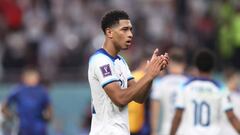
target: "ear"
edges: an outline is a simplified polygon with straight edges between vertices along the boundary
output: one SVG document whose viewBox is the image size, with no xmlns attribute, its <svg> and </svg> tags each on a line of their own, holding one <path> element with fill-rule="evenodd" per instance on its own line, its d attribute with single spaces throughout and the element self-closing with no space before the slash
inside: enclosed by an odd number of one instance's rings
<svg viewBox="0 0 240 135">
<path fill-rule="evenodd" d="M 106 35 L 108 38 L 112 38 L 113 36 L 113 32 L 111 28 L 106 28 Z"/>
</svg>

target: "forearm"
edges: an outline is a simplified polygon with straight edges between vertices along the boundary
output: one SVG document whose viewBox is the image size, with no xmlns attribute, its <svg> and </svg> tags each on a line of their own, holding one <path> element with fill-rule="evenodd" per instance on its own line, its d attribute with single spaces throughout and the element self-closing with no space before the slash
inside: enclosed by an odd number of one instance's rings
<svg viewBox="0 0 240 135">
<path fill-rule="evenodd" d="M 147 93 L 149 90 L 145 87 L 149 87 L 152 81 L 152 78 L 150 76 L 146 75 L 145 76 L 138 81 L 138 82 L 131 86 L 126 89 L 122 90 L 121 94 L 120 95 L 119 99 L 122 103 L 122 105 L 126 105 L 130 102 L 132 101 L 137 97 L 139 97 L 139 95 L 144 95 L 142 94 L 138 94 L 141 93 Z M 143 96 L 142 98 L 144 98 Z"/>
<path fill-rule="evenodd" d="M 51 105 L 48 105 L 46 109 L 43 113 L 43 118 L 47 121 L 51 121 L 53 112 L 52 113 L 52 109 Z"/>
<path fill-rule="evenodd" d="M 151 100 L 151 112 L 152 112 L 150 117 L 151 129 L 152 135 L 157 134 L 158 130 L 159 115 L 160 109 L 160 102 L 156 100 Z"/>
<path fill-rule="evenodd" d="M 151 85 L 152 80 L 158 75 L 161 70 L 161 67 L 166 64 L 167 59 L 162 55 L 160 56 L 154 56 L 156 55 L 155 52 L 151 60 L 148 64 L 146 69 L 146 74 L 136 83 L 129 84 L 129 85 L 127 88 L 123 89 L 120 88 L 119 84 L 115 83 L 108 84 L 108 85 L 104 87 L 104 89 L 107 94 L 115 105 L 122 107 L 127 105 L 129 102 L 134 101 L 135 98 L 144 99 L 146 95 L 146 93 L 150 90 L 148 89 Z"/>
<path fill-rule="evenodd" d="M 138 94 L 135 96 L 134 101 L 140 103 L 144 103 L 144 102 L 147 98 L 149 95 L 152 84 L 152 80 L 150 83 L 146 84 L 143 88 L 139 90 Z"/>
<path fill-rule="evenodd" d="M 172 123 L 172 127 L 171 130 L 170 135 L 175 135 L 179 126 L 180 122 L 180 120 L 178 119 L 174 119 Z"/>
<path fill-rule="evenodd" d="M 182 110 L 177 110 L 173 119 L 172 123 L 171 132 L 170 130 L 170 135 L 175 135 L 180 124 L 182 117 Z"/>
<path fill-rule="evenodd" d="M 3 114 L 6 118 L 11 118 L 13 115 L 11 111 L 9 109 L 6 103 L 3 103 L 2 110 L 1 110 Z"/>
<path fill-rule="evenodd" d="M 231 122 L 236 131 L 240 134 L 240 123 L 238 119 L 236 118 L 231 120 L 233 121 Z"/>
<path fill-rule="evenodd" d="M 231 124 L 238 133 L 240 133 L 240 122 L 238 118 L 237 118 L 233 112 L 234 111 L 229 111 L 231 112 L 227 112 L 227 116 L 229 121 L 230 121 Z"/>
</svg>

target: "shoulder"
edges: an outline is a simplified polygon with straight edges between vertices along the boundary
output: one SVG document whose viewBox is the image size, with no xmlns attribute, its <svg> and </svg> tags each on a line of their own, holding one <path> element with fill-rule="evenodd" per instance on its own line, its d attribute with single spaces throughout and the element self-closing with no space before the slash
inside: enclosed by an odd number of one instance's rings
<svg viewBox="0 0 240 135">
<path fill-rule="evenodd" d="M 93 64 L 96 65 L 94 64 L 107 63 L 105 62 L 109 63 L 113 63 L 113 62 L 109 57 L 104 54 L 100 53 L 96 53 L 92 55 L 89 60 L 89 65 Z"/>
<path fill-rule="evenodd" d="M 189 79 L 186 83 L 183 84 L 183 88 L 184 87 L 195 85 L 200 86 L 200 87 L 204 85 L 204 86 L 209 87 L 215 88 L 221 90 L 221 91 L 225 89 L 223 84 L 216 80 L 204 78 L 200 78 L 197 77 Z"/>
<path fill-rule="evenodd" d="M 15 85 L 11 88 L 11 92 L 9 93 L 14 94 L 16 94 L 20 92 L 21 92 L 22 89 L 24 89 L 24 85 L 20 84 L 16 85 Z"/>
</svg>

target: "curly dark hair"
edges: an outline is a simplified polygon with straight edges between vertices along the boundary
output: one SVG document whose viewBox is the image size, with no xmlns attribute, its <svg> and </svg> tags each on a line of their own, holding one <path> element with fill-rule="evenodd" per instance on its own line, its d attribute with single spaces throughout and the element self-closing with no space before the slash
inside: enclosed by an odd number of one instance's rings
<svg viewBox="0 0 240 135">
<path fill-rule="evenodd" d="M 213 53 L 209 50 L 204 48 L 205 49 L 200 49 L 196 54 L 194 60 L 194 62 L 196 66 L 200 71 L 205 72 L 210 72 L 214 69 L 215 63 L 215 57 Z"/>
<path fill-rule="evenodd" d="M 107 12 L 102 18 L 101 23 L 101 27 L 105 35 L 106 33 L 106 28 L 109 28 L 119 23 L 119 20 L 126 20 L 124 19 L 128 20 L 130 19 L 128 15 L 125 11 L 119 10 L 114 10 Z"/>
</svg>

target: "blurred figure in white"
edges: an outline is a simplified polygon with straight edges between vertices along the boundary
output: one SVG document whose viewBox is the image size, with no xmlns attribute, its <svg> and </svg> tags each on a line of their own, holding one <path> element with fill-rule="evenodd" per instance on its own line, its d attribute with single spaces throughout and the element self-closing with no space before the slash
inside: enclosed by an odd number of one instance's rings
<svg viewBox="0 0 240 135">
<path fill-rule="evenodd" d="M 227 86 L 225 86 L 229 89 L 230 93 L 230 96 L 232 104 L 233 104 L 234 112 L 238 118 L 239 120 L 240 118 L 240 99 L 239 84 L 240 76 L 238 72 L 234 69 L 233 68 L 229 68 L 224 71 L 224 78 Z M 227 119 L 226 115 L 224 114 L 222 122 L 222 126 L 220 135 L 239 135 L 236 131 L 231 125 Z"/>
<path fill-rule="evenodd" d="M 176 107 L 175 113 L 173 118 L 171 130 L 170 135 L 175 135 L 178 130 L 179 125 L 183 122 L 185 130 L 183 130 L 182 135 L 219 135 L 221 131 L 221 126 L 219 117 L 221 114 L 226 113 L 228 119 L 237 132 L 240 133 L 240 122 L 233 112 L 233 107 L 231 101 L 229 97 L 229 92 L 223 87 L 219 83 L 212 79 L 212 72 L 214 68 L 215 61 L 213 52 L 207 49 L 203 49 L 198 51 L 195 56 L 194 63 L 199 71 L 198 77 L 193 78 L 183 85 L 177 96 L 175 105 Z M 182 119 L 183 114 L 187 116 Z"/>
<path fill-rule="evenodd" d="M 181 85 L 187 81 L 187 77 L 184 75 L 185 63 L 185 54 L 183 50 L 179 48 L 173 48 L 169 51 L 170 61 L 168 68 L 168 74 L 165 76 L 154 81 L 151 96 L 151 119 L 151 135 L 167 135 L 170 133 L 171 123 L 174 113 L 174 108 L 175 100 L 177 92 L 180 88 Z M 161 120 L 160 118 L 161 115 Z M 179 133 L 180 134 L 181 130 Z"/>
<path fill-rule="evenodd" d="M 3 126 L 4 118 L 2 112 L 0 112 L 0 135 L 4 135 L 3 132 Z M 2 108 L 2 104 L 0 104 L 0 110 Z"/>
</svg>

